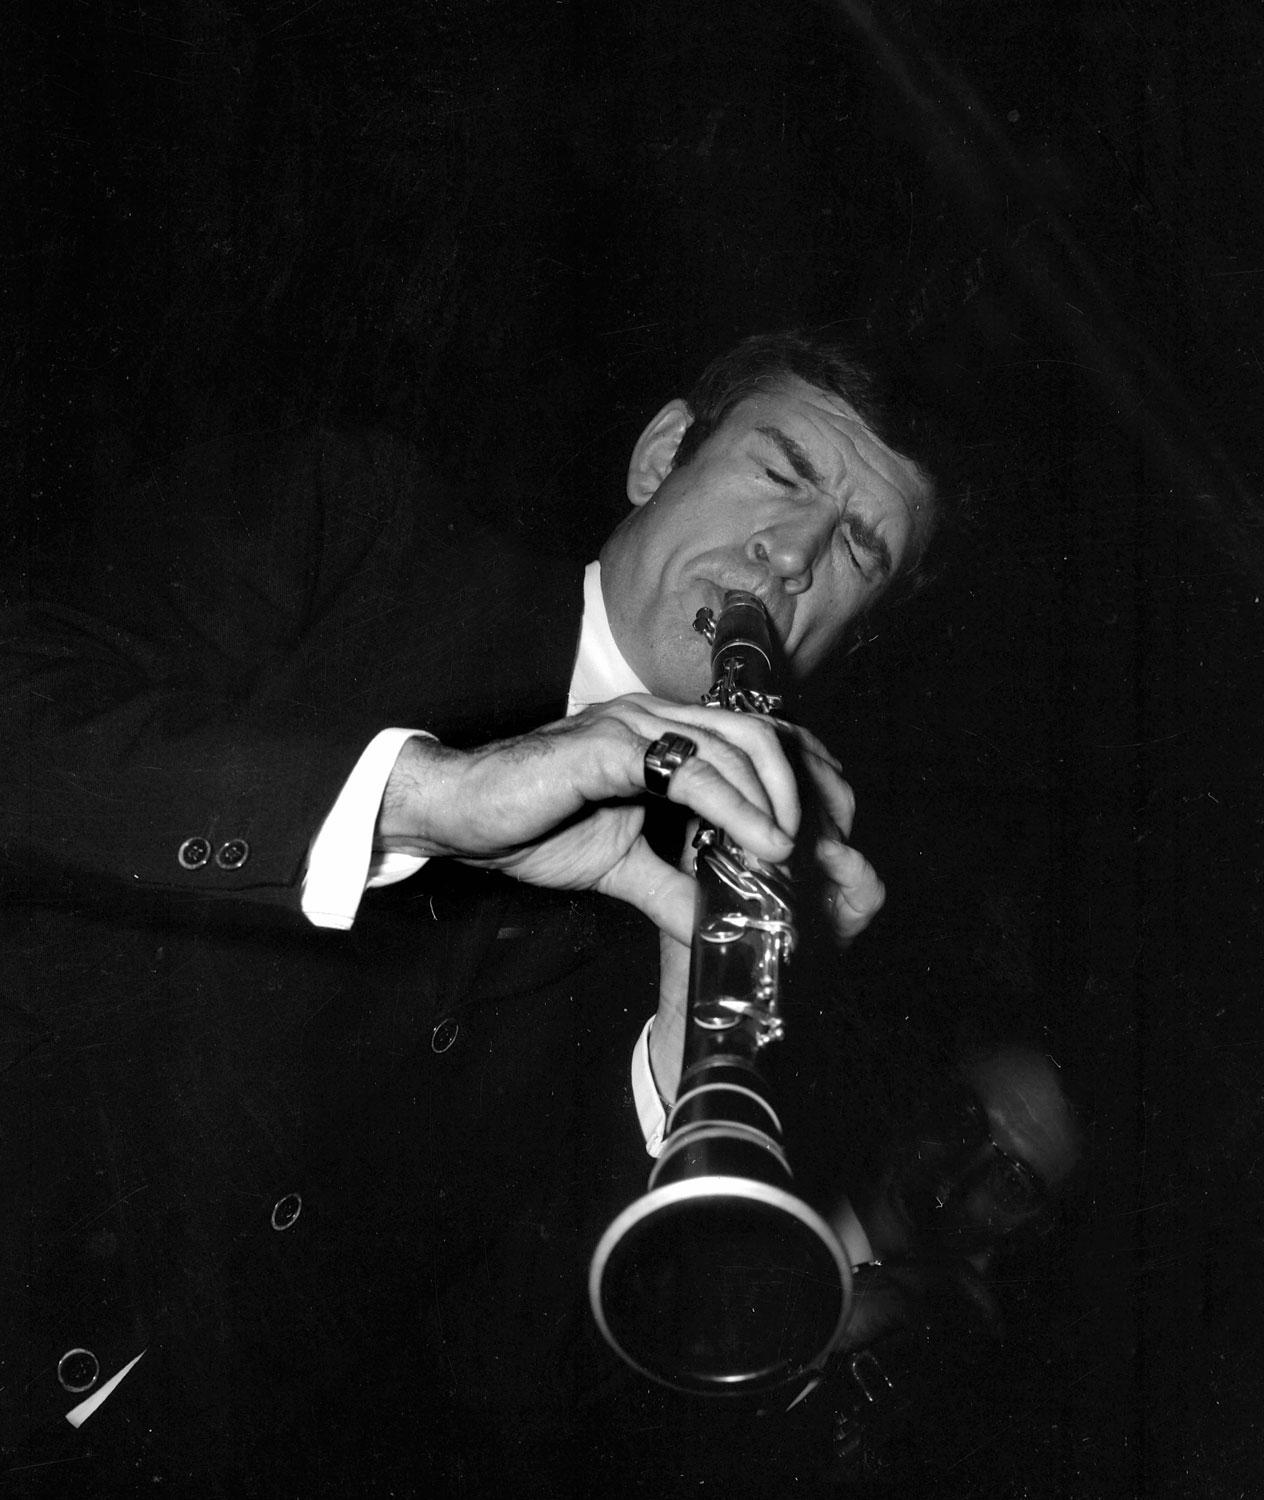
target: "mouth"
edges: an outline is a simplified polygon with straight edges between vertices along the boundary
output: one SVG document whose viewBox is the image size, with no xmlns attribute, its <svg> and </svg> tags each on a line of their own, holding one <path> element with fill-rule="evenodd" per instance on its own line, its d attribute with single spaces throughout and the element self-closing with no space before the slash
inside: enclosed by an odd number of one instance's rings
<svg viewBox="0 0 1264 1500">
<path fill-rule="evenodd" d="M 793 603 L 769 585 L 767 579 L 755 582 L 743 581 L 708 582 L 703 588 L 700 603 L 718 616 L 723 606 L 725 596 L 729 591 L 738 590 L 754 595 L 764 607 L 773 635 L 784 652 L 788 647 L 788 638 L 793 619 Z"/>
</svg>

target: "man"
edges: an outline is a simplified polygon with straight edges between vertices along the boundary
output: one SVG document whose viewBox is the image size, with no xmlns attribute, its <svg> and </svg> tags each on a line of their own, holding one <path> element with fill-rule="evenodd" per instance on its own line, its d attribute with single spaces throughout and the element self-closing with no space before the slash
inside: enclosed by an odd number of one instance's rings
<svg viewBox="0 0 1264 1500">
<path fill-rule="evenodd" d="M 1049 1211 L 1080 1159 L 1080 1128 L 1055 1064 L 1048 1056 L 1026 1047 L 1008 1045 L 967 1058 L 948 1088 L 918 1118 L 894 1152 L 892 1163 L 864 1211 L 866 1227 L 875 1251 L 883 1260 L 930 1255 L 961 1257 L 985 1273 L 995 1251 L 1047 1224 Z"/>
<path fill-rule="evenodd" d="M 672 707 L 621 701 L 585 710 L 562 731 L 461 757 L 413 740 L 391 773 L 378 823 L 378 847 L 453 856 L 508 871 L 532 883 L 596 889 L 631 901 L 681 944 L 689 941 L 693 911 L 693 882 L 662 865 L 641 836 L 641 806 L 628 802 L 644 784 L 644 752 L 662 734 L 685 729 L 699 752 L 672 776 L 667 796 L 719 825 L 760 857 L 776 861 L 790 854 L 800 815 L 797 787 L 769 726 L 758 719 L 715 715 L 695 705 L 709 685 L 709 648 L 692 624 L 700 607 L 719 608 L 725 589 L 752 589 L 764 602 L 792 669 L 803 677 L 829 657 L 858 615 L 872 607 L 904 566 L 910 570 L 932 531 L 932 493 L 928 476 L 875 435 L 834 385 L 860 383 L 859 373 L 797 351 L 800 365 L 828 385 L 816 386 L 784 366 L 773 379 L 759 365 L 773 354 L 766 344 L 748 349 L 749 368 L 712 372 L 693 402 L 671 400 L 646 427 L 633 452 L 627 487 L 632 510 L 606 543 L 600 558 L 601 589 L 615 644 L 642 684 Z M 881 904 L 882 888 L 870 866 L 838 838 L 818 845 L 840 938 L 861 931 Z M 802 735 L 806 763 L 840 834 L 850 829 L 853 804 L 838 767 L 819 742 Z M 679 1007 L 665 1006 L 654 1054 L 656 1076 L 669 1083 L 678 1067 Z M 684 463 L 676 459 L 705 398 L 708 435 L 692 434 Z M 622 799 L 617 809 L 593 806 L 610 798 Z M 583 822 L 552 832 L 579 812 Z"/>
<path fill-rule="evenodd" d="M 668 801 L 719 826 L 759 858 L 787 860 L 801 828 L 801 795 L 774 725 L 698 706 L 710 673 L 692 618 L 735 586 L 761 595 L 794 672 L 813 671 L 924 550 L 934 514 L 928 475 L 885 437 L 863 375 L 829 351 L 790 337 L 748 342 L 654 418 L 635 446 L 627 482 L 632 509 L 582 579 L 564 560 L 528 557 L 465 524 L 410 453 L 376 441 L 266 435 L 190 459 L 120 507 L 60 606 L 28 610 L 6 635 L 4 688 L 13 735 L 1 829 L 15 920 L 7 934 L 6 1059 L 12 1078 L 4 1151 L 19 1170 L 5 1245 L 6 1308 L 22 1335 L 5 1353 L 4 1398 L 36 1435 L 9 1466 L 57 1465 L 60 1491 L 145 1475 L 213 1493 L 345 1485 L 331 1467 L 366 1445 L 369 1471 L 468 1493 L 468 1458 L 486 1439 L 454 1430 L 471 1412 L 527 1411 L 543 1433 L 571 1399 L 514 1350 L 574 1339 L 565 1304 L 580 1243 L 575 1206 L 604 1164 L 578 1117 L 584 1059 L 606 1024 L 584 975 L 617 945 L 629 907 L 652 919 L 669 944 L 642 1091 L 670 1098 L 678 1065 L 682 948 L 692 927 L 693 883 L 646 834 L 646 792 L 664 736 L 684 735 L 692 753 L 656 781 Z M 860 931 L 882 902 L 881 881 L 846 841 L 852 797 L 825 746 L 799 732 L 803 759 L 827 817 L 816 848 L 840 939 Z"/>
<path fill-rule="evenodd" d="M 924 1488 L 957 1463 L 976 1442 L 975 1419 L 979 1406 L 1000 1411 L 1016 1369 L 1001 1360 L 1002 1309 L 987 1283 L 996 1258 L 1005 1256 L 1003 1281 L 1010 1292 L 1022 1278 L 1021 1250 L 1054 1225 L 1052 1209 L 1080 1159 L 1082 1131 L 1055 1062 L 1045 1053 L 1012 1043 L 964 1058 L 951 1080 L 892 1143 L 887 1169 L 860 1209 L 864 1237 L 846 1343 L 805 1397 L 817 1402 L 817 1452 L 833 1454 L 823 1477 L 837 1486 L 869 1482 Z M 856 1214 L 845 1197 L 832 1215 L 838 1233 L 855 1236 Z M 824 1417 L 830 1436 L 822 1443 L 819 1427 Z"/>
</svg>

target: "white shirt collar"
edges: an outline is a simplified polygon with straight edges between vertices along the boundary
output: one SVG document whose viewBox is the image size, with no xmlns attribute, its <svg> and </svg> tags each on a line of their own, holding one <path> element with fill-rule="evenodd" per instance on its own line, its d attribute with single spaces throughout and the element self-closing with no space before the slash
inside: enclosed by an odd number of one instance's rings
<svg viewBox="0 0 1264 1500">
<path fill-rule="evenodd" d="M 637 677 L 619 651 L 610 628 L 601 586 L 599 562 L 593 561 L 586 568 L 584 582 L 584 607 L 579 647 L 570 686 L 567 713 L 572 714 L 587 706 L 629 693 L 644 693 L 648 690 Z"/>
</svg>

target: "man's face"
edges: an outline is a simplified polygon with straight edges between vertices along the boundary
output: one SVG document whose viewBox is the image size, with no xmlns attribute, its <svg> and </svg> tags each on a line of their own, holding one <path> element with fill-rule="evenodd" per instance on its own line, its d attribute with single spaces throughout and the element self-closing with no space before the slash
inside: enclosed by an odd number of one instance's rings
<svg viewBox="0 0 1264 1500">
<path fill-rule="evenodd" d="M 1050 1059 L 1025 1048 L 1005 1048 L 976 1059 L 919 1123 L 896 1164 L 887 1189 L 911 1242 L 965 1255 L 1000 1242 L 1021 1229 L 1045 1221 L 1051 1199 L 1075 1166 L 1080 1152 L 1078 1125 Z"/>
<path fill-rule="evenodd" d="M 710 685 L 709 646 L 692 626 L 699 607 L 719 610 L 726 589 L 747 589 L 761 597 L 796 676 L 814 669 L 840 641 L 849 623 L 884 590 L 905 561 L 930 518 L 930 489 L 915 464 L 880 443 L 843 399 L 790 377 L 778 389 L 744 399 L 683 467 L 667 469 L 688 419 L 683 403 L 670 403 L 641 438 L 628 479 L 633 508 L 601 553 L 602 585 L 612 630 L 623 655 L 652 693 L 681 701 L 695 701 Z"/>
</svg>

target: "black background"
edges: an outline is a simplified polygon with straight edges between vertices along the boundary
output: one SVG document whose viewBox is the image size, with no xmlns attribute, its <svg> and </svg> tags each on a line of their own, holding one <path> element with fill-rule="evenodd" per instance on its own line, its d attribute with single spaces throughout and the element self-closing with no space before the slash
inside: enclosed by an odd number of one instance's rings
<svg viewBox="0 0 1264 1500">
<path fill-rule="evenodd" d="M 850 1055 L 837 1058 L 860 1142 L 941 1076 L 964 1045 L 1008 1035 L 1040 1042 L 1061 1062 L 1089 1122 L 1088 1160 L 1069 1198 L 1057 1251 L 1010 1291 L 1012 1335 L 1030 1378 L 988 1412 L 951 1485 L 969 1496 L 1242 1496 L 1260 1483 L 1264 1112 L 1259 1015 L 1264 538 L 1261 534 L 1264 8 L 1250 0 L 1201 7 L 1164 0 L 913 0 L 909 3 L 577 0 L 285 0 L 257 5 L 49 1 L 12 26 L 10 195 L 25 233 L 3 270 L 16 312 L 4 362 L 15 425 L 6 446 L 9 550 L 56 566 L 97 497 L 185 442 L 280 421 L 369 422 L 426 443 L 484 513 L 589 554 L 622 509 L 621 466 L 640 425 L 720 347 L 747 331 L 801 322 L 887 342 L 953 424 L 963 506 L 941 552 L 942 577 L 860 647 L 824 691 L 863 810 L 856 838 L 888 877 L 889 911 L 854 957 Z"/>
</svg>

